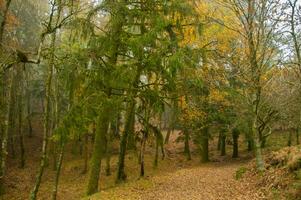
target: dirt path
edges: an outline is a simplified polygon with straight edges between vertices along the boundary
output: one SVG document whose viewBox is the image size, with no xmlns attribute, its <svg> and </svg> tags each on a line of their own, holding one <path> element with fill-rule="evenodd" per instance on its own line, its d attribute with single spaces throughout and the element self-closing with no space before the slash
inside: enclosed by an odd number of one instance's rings
<svg viewBox="0 0 301 200">
<path fill-rule="evenodd" d="M 225 165 L 212 164 L 208 164 L 201 167 L 190 169 L 185 169 L 178 171 L 174 174 L 170 174 L 164 177 L 155 177 L 154 181 L 157 185 L 149 191 L 145 191 L 144 197 L 147 199 L 168 199 L 173 200 L 178 199 L 178 200 L 182 199 L 209 200 L 238 200 L 249 199 L 247 200 L 263 199 L 261 194 L 252 187 L 251 184 L 247 185 L 241 182 L 234 179 L 234 175 L 237 168 L 237 164 Z"/>
<path fill-rule="evenodd" d="M 124 199 L 163 200 L 252 200 L 265 199 L 263 194 L 258 191 L 257 190 L 252 183 L 248 183 L 236 180 L 235 180 L 234 175 L 236 171 L 243 163 L 235 162 L 237 163 L 213 163 L 207 164 L 197 167 L 185 169 L 181 169 L 174 172 L 163 175 L 153 177 L 147 180 L 148 184 L 144 181 L 141 183 L 132 184 L 122 187 L 118 187 L 109 191 L 104 191 L 93 197 L 89 200 L 110 199 Z"/>
</svg>

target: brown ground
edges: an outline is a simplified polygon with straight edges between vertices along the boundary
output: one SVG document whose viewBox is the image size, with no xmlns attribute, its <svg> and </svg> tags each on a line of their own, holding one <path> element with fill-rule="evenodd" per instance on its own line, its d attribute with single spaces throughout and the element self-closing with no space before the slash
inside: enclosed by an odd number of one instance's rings
<svg viewBox="0 0 301 200">
<path fill-rule="evenodd" d="M 241 182 L 234 179 L 235 172 L 240 165 L 240 163 L 233 164 L 210 164 L 191 169 L 185 169 L 177 171 L 176 173 L 161 177 L 155 177 L 154 180 L 156 186 L 142 195 L 146 198 L 142 199 L 177 199 L 214 200 L 250 200 L 263 199 L 263 195 L 255 190 L 256 189 L 250 185 Z"/>
<path fill-rule="evenodd" d="M 115 184 L 115 175 L 117 159 L 115 155 L 112 160 L 112 176 L 107 177 L 103 175 L 101 176 L 100 185 L 102 191 L 94 196 L 85 199 L 97 200 L 106 199 L 150 199 L 154 200 L 159 199 L 187 200 L 191 199 L 206 200 L 223 200 L 248 199 L 253 200 L 260 199 L 264 199 L 262 194 L 257 191 L 254 184 L 243 182 L 234 178 L 236 170 L 249 162 L 249 156 L 244 152 L 242 158 L 234 160 L 229 156 L 223 157 L 217 156 L 214 145 L 211 146 L 213 154 L 211 156 L 214 162 L 207 164 L 200 164 L 197 152 L 193 152 L 193 161 L 187 161 L 182 153 L 183 148 L 181 144 L 173 142 L 177 136 L 173 136 L 172 141 L 167 147 L 167 157 L 164 161 L 160 161 L 159 165 L 157 169 L 153 169 L 152 165 L 153 159 L 153 147 L 148 149 L 146 157 L 146 178 L 139 179 L 139 168 L 136 155 L 133 152 L 128 155 L 126 160 L 128 176 L 128 182 L 117 186 Z M 29 193 L 32 188 L 37 170 L 39 158 L 41 139 L 37 137 L 33 139 L 26 138 L 26 146 L 31 148 L 27 150 L 27 161 L 25 170 L 17 167 L 17 159 L 9 159 L 9 169 L 7 172 L 7 194 L 2 198 L 5 200 L 23 200 L 28 199 Z M 86 184 L 87 175 L 81 173 L 83 168 L 83 159 L 78 155 L 72 155 L 68 149 L 64 162 L 60 182 L 58 196 L 58 200 L 75 200 L 83 198 Z M 53 183 L 54 172 L 51 168 L 52 164 L 51 160 L 44 176 L 38 199 L 45 200 L 50 200 Z M 229 152 L 231 147 L 229 146 Z"/>
<path fill-rule="evenodd" d="M 156 176 L 148 180 L 148 185 L 144 182 L 127 186 L 109 191 L 104 191 L 91 198 L 86 198 L 92 200 L 112 199 L 129 200 L 139 199 L 144 200 L 254 200 L 265 199 L 263 194 L 256 189 L 252 184 L 235 180 L 233 174 L 241 164 L 240 162 L 232 164 L 217 163 L 213 164 L 208 164 L 198 167 L 186 169 L 182 169 L 175 172 L 164 175 Z"/>
</svg>

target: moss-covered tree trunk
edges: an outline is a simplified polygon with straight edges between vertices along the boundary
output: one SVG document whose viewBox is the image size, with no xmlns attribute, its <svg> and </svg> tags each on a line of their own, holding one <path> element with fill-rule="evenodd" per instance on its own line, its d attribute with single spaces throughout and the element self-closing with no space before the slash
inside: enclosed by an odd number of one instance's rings
<svg viewBox="0 0 301 200">
<path fill-rule="evenodd" d="M 6 97 L 6 112 L 4 125 L 4 132 L 1 139 L 1 156 L 0 175 L 0 194 L 1 196 L 4 192 L 4 179 L 6 167 L 6 161 L 8 153 L 7 150 L 8 139 L 10 127 L 11 110 L 13 110 L 9 107 L 13 104 L 11 104 L 13 96 L 12 86 L 13 80 L 15 76 L 14 76 L 13 72 L 9 72 L 10 76 L 9 78 L 9 75 L 7 80 Z"/>
<path fill-rule="evenodd" d="M 254 138 L 252 130 L 252 124 L 251 120 L 248 120 L 248 130 L 246 130 L 246 134 L 247 146 L 247 150 L 250 152 L 254 150 Z"/>
<path fill-rule="evenodd" d="M 190 138 L 188 130 L 185 129 L 184 132 L 184 153 L 186 157 L 187 160 L 191 160 L 191 155 L 190 146 L 189 144 Z"/>
<path fill-rule="evenodd" d="M 125 157 L 126 153 L 128 136 L 133 133 L 131 132 L 132 128 L 131 127 L 132 123 L 133 115 L 135 115 L 135 100 L 133 95 L 132 98 L 128 104 L 127 107 L 126 114 L 125 118 L 126 118 L 125 124 L 125 128 L 124 132 L 121 137 L 120 143 L 119 156 L 118 165 L 117 176 L 117 180 L 115 181 L 119 182 L 123 181 L 126 179 L 125 166 Z"/>
<path fill-rule="evenodd" d="M 254 150 L 254 139 L 253 138 L 249 138 L 247 141 L 247 150 L 250 152 Z"/>
<path fill-rule="evenodd" d="M 55 176 L 54 187 L 52 193 L 52 200 L 56 200 L 57 199 L 57 195 L 59 180 L 61 169 L 63 161 L 65 147 L 65 143 L 66 142 L 62 141 L 60 146 L 59 155 L 57 162 L 57 164 Z"/>
<path fill-rule="evenodd" d="M 153 167 L 156 168 L 158 167 L 158 163 L 159 151 L 159 142 L 157 138 L 156 137 L 155 144 L 155 156 L 154 160 Z"/>
<path fill-rule="evenodd" d="M 6 165 L 7 151 L 7 147 L 9 132 L 9 123 L 10 115 L 11 115 L 9 106 L 12 99 L 11 87 L 12 81 L 10 77 L 9 76 L 9 71 L 7 74 L 5 71 L 3 76 L 4 77 L 0 77 L 2 79 L 3 78 L 3 86 L 7 85 L 3 96 L 4 96 L 6 100 L 4 100 L 3 105 L 6 108 L 0 111 L 4 111 L 4 123 L 4 132 L 2 135 L 1 140 L 1 144 L 0 173 L 0 194 L 1 196 L 4 192 L 4 180 Z M 2 20 L 0 26 L 0 53 L 2 53 L 4 48 L 3 47 L 3 43 L 4 33 L 6 26 L 8 18 L 8 14 L 10 6 L 12 0 L 7 0 L 4 6 L 2 16 Z M 1 84 L 2 84 L 2 80 L 1 79 Z M 5 78 L 8 77 L 7 79 Z"/>
<path fill-rule="evenodd" d="M 86 174 L 88 170 L 88 166 L 89 152 L 89 136 L 87 132 L 84 137 L 84 167 L 82 173 L 82 174 Z"/>
<path fill-rule="evenodd" d="M 49 65 L 48 68 L 47 78 L 45 86 L 46 86 L 45 103 L 44 123 L 43 126 L 43 135 L 42 154 L 40 164 L 38 172 L 33 190 L 31 191 L 30 198 L 31 200 L 35 200 L 37 199 L 37 195 L 40 185 L 47 159 L 47 154 L 48 140 L 49 132 L 50 126 L 49 128 L 50 122 L 50 104 L 51 88 L 53 69 L 52 65 Z"/>
<path fill-rule="evenodd" d="M 16 133 L 18 132 L 17 128 L 18 122 L 18 96 L 16 91 L 18 91 L 18 82 L 19 82 L 17 69 L 16 71 L 14 67 L 11 71 L 12 75 L 12 80 L 10 88 L 10 92 L 12 96 L 11 95 L 11 100 L 8 106 L 10 115 L 9 122 L 9 131 L 8 129 L 9 135 L 8 135 L 10 154 L 13 159 L 17 158 L 16 157 L 16 137 L 17 137 Z"/>
<path fill-rule="evenodd" d="M 256 44 L 256 40 L 254 36 L 256 29 L 256 18 L 255 20 L 256 12 L 256 0 L 248 0 L 248 8 L 247 14 L 248 16 L 247 36 L 249 56 L 248 54 L 249 63 L 251 68 L 251 94 L 252 100 L 251 104 L 252 112 L 252 135 L 254 136 L 255 148 L 256 163 L 258 171 L 264 171 L 264 162 L 261 149 L 261 141 L 259 129 L 259 115 L 262 89 L 261 84 L 261 80 L 262 76 L 260 63 L 258 61 L 258 47 Z"/>
<path fill-rule="evenodd" d="M 223 127 L 222 129 L 221 127 L 220 134 L 220 150 L 221 156 L 225 156 L 226 154 L 226 137 L 227 139 L 226 132 L 227 130 Z"/>
<path fill-rule="evenodd" d="M 239 134 L 239 130 L 234 128 L 232 131 L 233 147 L 233 152 L 232 157 L 234 158 L 238 158 L 238 144 Z"/>
<path fill-rule="evenodd" d="M 226 135 L 223 131 L 221 137 L 221 156 L 225 156 L 226 154 Z"/>
<path fill-rule="evenodd" d="M 26 89 L 26 113 L 27 129 L 28 137 L 32 137 L 33 135 L 32 119 L 32 115 L 31 96 L 30 85 L 29 70 L 25 69 L 25 73 Z"/>
<path fill-rule="evenodd" d="M 217 150 L 220 151 L 221 149 L 221 132 L 219 132 L 217 146 Z"/>
<path fill-rule="evenodd" d="M 44 114 L 43 133 L 42 152 L 39 169 L 36 178 L 34 186 L 30 194 L 30 200 L 36 200 L 38 192 L 47 162 L 47 152 L 48 146 L 49 134 L 51 127 L 50 128 L 51 122 L 50 124 L 51 112 L 51 103 L 52 89 L 53 75 L 53 71 L 55 63 L 55 51 L 57 35 L 56 29 L 53 33 L 52 31 L 50 47 L 50 56 L 49 65 L 47 66 L 45 86 L 45 90 L 44 103 L 45 103 Z M 60 19 L 61 9 L 60 1 L 53 3 L 48 23 L 50 27 L 51 27 L 54 20 L 55 13 L 57 12 L 55 22 L 57 25 Z M 58 5 L 59 9 L 55 9 Z M 40 43 L 41 47 L 43 42 Z M 42 38 L 44 37 L 46 36 L 42 36 Z"/>
<path fill-rule="evenodd" d="M 203 128 L 202 131 L 200 138 L 200 146 L 201 158 L 201 162 L 205 163 L 209 161 L 209 126 L 208 128 L 207 126 Z"/>
<path fill-rule="evenodd" d="M 136 146 L 135 135 L 133 134 L 129 134 L 128 141 L 128 149 L 131 150 L 136 150 Z M 136 130 L 134 130 L 135 128 L 135 115 L 132 115 L 132 119 L 130 119 L 130 123 L 131 123 L 129 127 L 130 130 L 128 131 L 132 133 Z"/>
<path fill-rule="evenodd" d="M 143 177 L 145 175 L 144 160 L 144 155 L 146 143 L 147 137 L 148 134 L 146 129 L 142 131 L 142 137 L 140 149 L 139 161 L 140 167 L 140 177 Z"/>
<path fill-rule="evenodd" d="M 299 126 L 296 130 L 296 145 L 299 145 L 300 144 L 299 133 L 300 129 Z"/>
<path fill-rule="evenodd" d="M 170 115 L 168 126 L 168 128 L 164 143 L 167 144 L 168 144 L 170 137 L 171 134 L 173 133 L 175 124 L 176 117 L 177 103 L 178 103 L 176 99 L 173 99 L 172 101 L 172 105 Z"/>
<path fill-rule="evenodd" d="M 287 146 L 291 146 L 292 144 L 292 131 L 290 130 L 289 129 L 287 141 Z"/>
<path fill-rule="evenodd" d="M 106 138 L 106 166 L 105 170 L 106 172 L 106 176 L 110 176 L 111 174 L 111 153 L 113 152 L 111 152 L 112 134 L 113 134 L 112 131 L 113 131 L 111 125 L 111 123 L 110 123 L 108 128 L 108 132 Z"/>
<path fill-rule="evenodd" d="M 87 196 L 96 193 L 98 190 L 98 184 L 100 175 L 101 163 L 102 158 L 104 158 L 106 151 L 106 139 L 108 130 L 109 122 L 109 115 L 104 113 L 110 113 L 111 107 L 106 101 L 103 106 L 102 112 L 100 112 L 98 117 L 96 133 L 93 148 L 93 152 L 92 157 L 90 163 L 90 167 L 88 179 L 88 184 L 86 192 Z"/>
<path fill-rule="evenodd" d="M 18 129 L 19 147 L 20 151 L 19 153 L 20 157 L 19 166 L 20 168 L 24 168 L 25 166 L 25 154 L 24 141 L 23 118 L 23 109 L 24 111 L 23 102 L 23 91 L 24 87 L 23 82 L 23 70 L 21 66 L 18 70 L 17 68 L 17 75 L 19 82 L 17 92 L 17 96 L 18 106 L 17 104 L 18 112 Z M 24 67 L 25 69 L 25 66 Z"/>
<path fill-rule="evenodd" d="M 259 171 L 263 171 L 264 169 L 264 163 L 262 155 L 261 143 L 259 139 L 257 138 L 256 137 L 255 144 L 255 150 L 256 162 L 257 168 Z"/>
</svg>

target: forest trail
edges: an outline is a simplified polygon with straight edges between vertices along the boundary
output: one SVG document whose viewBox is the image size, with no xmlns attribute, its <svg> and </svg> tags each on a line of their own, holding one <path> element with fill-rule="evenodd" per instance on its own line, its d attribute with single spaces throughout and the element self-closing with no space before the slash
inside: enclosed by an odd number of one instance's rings
<svg viewBox="0 0 301 200">
<path fill-rule="evenodd" d="M 182 169 L 176 171 L 172 173 L 168 173 L 164 175 L 156 176 L 133 185 L 131 184 L 124 187 L 110 189 L 113 191 L 104 191 L 89 199 L 91 200 L 110 199 L 126 199 L 130 200 L 134 199 L 153 200 L 254 200 L 265 199 L 264 195 L 249 181 L 248 182 L 234 179 L 235 173 L 237 169 L 244 165 L 246 165 L 240 161 L 232 163 L 224 162 L 219 162 L 204 164 L 198 167 Z"/>
</svg>

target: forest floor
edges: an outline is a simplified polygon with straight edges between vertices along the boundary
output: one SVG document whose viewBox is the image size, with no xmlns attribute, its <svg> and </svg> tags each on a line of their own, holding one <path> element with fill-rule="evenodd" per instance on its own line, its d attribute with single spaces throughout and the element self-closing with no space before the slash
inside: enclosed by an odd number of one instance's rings
<svg viewBox="0 0 301 200">
<path fill-rule="evenodd" d="M 265 199 L 264 194 L 257 190 L 256 185 L 249 182 L 238 180 L 235 179 L 235 174 L 238 168 L 246 164 L 242 162 L 238 161 L 233 163 L 226 163 L 228 162 L 204 164 L 198 167 L 189 168 L 176 170 L 175 172 L 167 173 L 164 175 L 155 176 L 151 178 L 144 179 L 118 187 L 103 191 L 93 196 L 85 199 L 94 200 L 110 199 L 129 200 L 139 199 L 148 200 L 252 200 Z"/>
<path fill-rule="evenodd" d="M 228 155 L 221 157 L 216 150 L 216 141 L 211 141 L 210 152 L 211 162 L 206 164 L 201 164 L 199 160 L 199 154 L 192 144 L 192 160 L 188 162 L 183 154 L 183 144 L 175 142 L 177 136 L 174 134 L 171 139 L 170 143 L 166 146 L 166 159 L 160 160 L 157 168 L 153 168 L 154 148 L 151 143 L 146 151 L 145 162 L 146 177 L 139 179 L 139 172 L 140 168 L 138 164 L 137 155 L 133 152 L 129 152 L 126 158 L 126 172 L 128 172 L 127 182 L 119 185 L 115 185 L 115 178 L 117 162 L 117 155 L 112 156 L 111 166 L 112 176 L 104 176 L 104 165 L 101 173 L 100 184 L 100 188 L 101 192 L 91 197 L 84 197 L 87 179 L 87 173 L 82 173 L 84 164 L 83 157 L 77 154 L 70 153 L 71 149 L 67 149 L 63 165 L 58 192 L 58 200 L 77 200 L 81 199 L 90 200 L 114 199 L 118 200 L 137 199 L 150 199 L 154 200 L 159 199 L 187 200 L 191 199 L 206 200 L 213 200 L 266 199 L 254 181 L 241 179 L 236 180 L 235 176 L 239 170 L 247 166 L 252 161 L 252 155 L 244 150 L 245 146 L 240 146 L 240 159 L 231 159 L 231 145 L 227 145 Z M 31 148 L 27 150 L 27 159 L 25 169 L 18 169 L 18 156 L 15 159 L 9 158 L 6 186 L 7 187 L 6 194 L 1 198 L 4 200 L 23 200 L 28 199 L 30 190 L 32 189 L 39 163 L 41 138 L 37 136 L 33 138 L 26 138 L 26 146 Z M 50 199 L 53 186 L 54 171 L 52 168 L 52 161 L 50 158 L 48 167 L 46 170 L 38 196 L 38 200 L 46 200 Z"/>
</svg>

